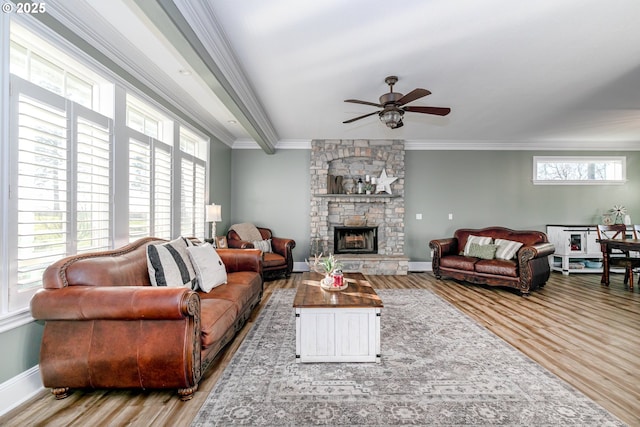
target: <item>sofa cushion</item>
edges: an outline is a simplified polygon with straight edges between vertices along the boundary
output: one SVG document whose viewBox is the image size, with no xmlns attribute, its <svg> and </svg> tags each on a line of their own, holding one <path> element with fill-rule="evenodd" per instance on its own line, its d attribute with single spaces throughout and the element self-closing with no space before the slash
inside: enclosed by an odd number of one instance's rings
<svg viewBox="0 0 640 427">
<path fill-rule="evenodd" d="M 474 265 L 480 259 L 473 257 L 469 257 L 461 255 L 449 255 L 441 258 L 440 263 L 440 268 L 448 268 L 469 271 L 474 271 Z"/>
<path fill-rule="evenodd" d="M 186 248 L 194 244 L 183 236 L 169 242 L 157 244 L 151 244 L 147 246 L 147 264 L 150 281 L 153 286 L 184 286 L 194 288 L 197 281 L 195 271 L 187 253 Z"/>
<path fill-rule="evenodd" d="M 493 244 L 480 245 L 476 243 L 471 243 L 468 256 L 475 257 L 482 259 L 494 259 L 496 254 L 497 246 Z"/>
<path fill-rule="evenodd" d="M 261 276 L 255 272 L 234 272 L 227 275 L 227 284 L 219 286 L 206 293 L 199 293 L 202 300 L 213 299 L 223 299 L 234 303 L 238 312 L 242 312 L 252 298 L 261 291 L 262 281 Z"/>
<path fill-rule="evenodd" d="M 490 260 L 480 260 L 475 263 L 475 271 L 479 273 L 483 273 L 488 274 L 502 276 L 518 277 L 517 265 L 515 261 L 509 260 L 492 259 Z"/>
<path fill-rule="evenodd" d="M 203 350 L 217 343 L 232 326 L 236 320 L 237 314 L 237 308 L 233 302 L 222 299 L 209 299 L 205 300 L 201 300 L 201 343 Z"/>
<path fill-rule="evenodd" d="M 282 266 L 286 264 L 285 258 L 277 253 L 271 253 L 264 253 L 263 260 L 263 267 L 265 268 Z"/>
<path fill-rule="evenodd" d="M 465 255 L 469 256 L 469 252 L 472 244 L 484 245 L 491 244 L 493 239 L 490 237 L 483 236 L 469 235 L 467 239 L 466 243 L 464 247 L 464 255 Z"/>
<path fill-rule="evenodd" d="M 516 255 L 518 250 L 523 246 L 523 243 L 510 240 L 502 239 L 495 239 L 494 244 L 498 246 L 495 256 L 495 258 L 507 260 L 513 259 Z"/>
<path fill-rule="evenodd" d="M 199 246 L 193 246 L 187 247 L 187 252 L 195 270 L 199 289 L 205 292 L 209 292 L 214 288 L 220 285 L 227 283 L 227 275 L 225 266 L 216 251 L 210 243 L 205 243 Z"/>
</svg>

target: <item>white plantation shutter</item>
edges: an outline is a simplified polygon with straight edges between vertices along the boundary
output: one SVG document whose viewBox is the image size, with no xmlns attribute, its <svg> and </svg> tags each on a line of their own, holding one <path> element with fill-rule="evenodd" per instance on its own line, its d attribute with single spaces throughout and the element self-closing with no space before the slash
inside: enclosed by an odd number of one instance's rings
<svg viewBox="0 0 640 427">
<path fill-rule="evenodd" d="M 151 236 L 168 239 L 172 238 L 171 232 L 172 206 L 171 202 L 172 178 L 172 147 L 160 141 L 142 134 L 132 129 L 127 129 L 131 136 L 129 140 L 129 241 L 133 242 L 139 238 Z"/>
<path fill-rule="evenodd" d="M 151 235 L 151 148 L 149 142 L 143 142 L 130 137 L 129 144 L 129 239 L 131 242 Z"/>
<path fill-rule="evenodd" d="M 171 152 L 170 148 L 156 147 L 154 151 L 154 181 L 153 220 L 154 236 L 166 239 L 171 239 L 171 197 L 172 185 Z"/>
<path fill-rule="evenodd" d="M 41 287 L 43 270 L 56 260 L 79 251 L 109 248 L 111 223 L 110 197 L 111 120 L 70 101 L 16 77 L 12 77 L 10 147 L 11 187 L 8 212 L 10 223 L 18 225 L 9 229 L 9 240 L 15 243 L 17 251 L 9 251 L 9 311 L 26 306 L 33 293 Z"/>
<path fill-rule="evenodd" d="M 48 102 L 43 102 L 23 94 L 18 94 L 16 110 L 18 114 L 17 147 L 17 186 L 11 196 L 17 204 L 17 252 L 9 256 L 15 256 L 15 263 L 10 264 L 16 267 L 14 279 L 17 286 L 13 287 L 10 297 L 10 306 L 32 293 L 27 291 L 40 288 L 43 271 L 47 266 L 67 253 L 67 244 L 68 236 L 67 217 L 69 193 L 67 176 L 68 170 L 67 121 L 64 100 L 50 95 Z"/>
<path fill-rule="evenodd" d="M 204 162 L 184 154 L 181 160 L 181 190 L 180 194 L 181 200 L 181 234 L 184 236 L 192 236 L 204 238 L 205 234 L 205 225 L 204 220 L 206 177 Z"/>
<path fill-rule="evenodd" d="M 111 147 L 112 143 L 111 136 L 110 121 L 86 109 L 83 113 L 86 117 L 77 116 L 75 125 L 77 145 L 76 166 L 76 238 L 76 252 L 87 252 L 110 249 L 111 245 Z"/>
</svg>

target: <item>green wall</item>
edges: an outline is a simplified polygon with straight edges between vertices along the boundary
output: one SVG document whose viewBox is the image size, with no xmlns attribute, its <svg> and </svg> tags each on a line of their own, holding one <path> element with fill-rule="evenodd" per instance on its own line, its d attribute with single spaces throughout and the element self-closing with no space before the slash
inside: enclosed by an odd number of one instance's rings
<svg viewBox="0 0 640 427">
<path fill-rule="evenodd" d="M 224 230 L 226 232 L 229 226 L 235 223 L 248 222 L 271 229 L 274 236 L 292 238 L 297 242 L 294 251 L 295 261 L 304 261 L 308 256 L 309 238 L 310 190 L 310 150 L 278 150 L 274 155 L 267 155 L 261 150 L 232 150 L 232 219 Z"/>
<path fill-rule="evenodd" d="M 39 356 L 40 344 L 43 328 L 43 323 L 37 322 L 33 322 L 10 330 L 0 334 L 0 348 L 3 349 L 0 358 L 0 384 L 30 369 L 39 363 Z"/>
<path fill-rule="evenodd" d="M 640 152 L 628 152 L 455 151 L 407 151 L 405 157 L 405 254 L 413 261 L 430 261 L 428 242 L 435 238 L 450 237 L 457 228 L 500 225 L 512 228 L 545 230 L 546 225 L 560 223 L 581 224 L 598 222 L 601 214 L 617 203 L 626 206 L 633 220 L 640 222 L 640 167 Z M 279 150 L 273 155 L 266 155 L 260 150 L 232 150 L 232 223 L 248 221 L 273 228 L 275 234 L 293 238 L 298 242 L 293 255 L 298 263 L 309 257 L 309 182 L 310 150 Z M 534 155 L 572 156 L 599 155 L 622 155 L 627 157 L 627 183 L 623 185 L 532 185 L 532 165 Z M 423 220 L 415 220 L 417 212 L 423 215 Z M 448 220 L 448 213 L 453 213 L 453 220 Z"/>
<path fill-rule="evenodd" d="M 546 231 L 546 224 L 591 224 L 599 222 L 602 214 L 614 205 L 619 204 L 626 206 L 632 219 L 640 223 L 640 171 L 637 167 L 640 163 L 640 152 L 617 153 L 500 151 L 408 151 L 405 157 L 406 176 L 405 189 L 405 223 L 406 241 L 405 252 L 413 262 L 430 260 L 428 241 L 437 238 L 450 237 L 456 229 L 499 225 L 517 229 L 532 229 Z M 555 156 L 622 155 L 627 157 L 627 183 L 623 185 L 533 185 L 532 180 L 533 157 L 543 155 Z M 416 213 L 423 213 L 423 220 L 415 220 Z M 453 220 L 448 219 L 448 213 L 453 213 Z"/>
</svg>

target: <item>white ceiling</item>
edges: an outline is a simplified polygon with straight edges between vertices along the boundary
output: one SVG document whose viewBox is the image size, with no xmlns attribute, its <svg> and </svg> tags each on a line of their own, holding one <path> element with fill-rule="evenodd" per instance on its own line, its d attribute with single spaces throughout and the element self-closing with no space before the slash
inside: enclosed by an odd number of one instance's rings
<svg viewBox="0 0 640 427">
<path fill-rule="evenodd" d="M 446 143 L 571 143 L 605 147 L 619 143 L 640 147 L 640 0 L 405 0 L 399 3 L 379 0 L 173 0 L 157 0 L 161 7 L 150 7 L 151 0 L 69 0 L 56 8 L 64 24 L 93 36 L 111 58 L 115 57 L 136 76 L 173 96 L 179 106 L 228 144 L 263 138 L 267 145 L 323 139 L 402 139 L 411 141 Z M 383 79 L 390 74 L 400 77 L 394 91 L 405 93 L 419 86 L 433 93 L 409 105 L 450 107 L 452 111 L 446 118 L 406 112 L 402 129 L 390 130 L 374 115 L 347 125 L 342 121 L 373 111 L 375 107 L 342 102 L 349 97 L 374 102 L 389 89 Z M 179 69 L 190 69 L 192 76 L 180 75 Z M 213 62 L 222 70 L 211 73 Z M 193 45 L 194 37 L 206 52 Z"/>
</svg>

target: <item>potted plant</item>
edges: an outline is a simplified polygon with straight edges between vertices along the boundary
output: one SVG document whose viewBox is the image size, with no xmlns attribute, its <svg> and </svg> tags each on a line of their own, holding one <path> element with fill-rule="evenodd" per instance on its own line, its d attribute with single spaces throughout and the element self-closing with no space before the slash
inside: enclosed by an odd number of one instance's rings
<svg viewBox="0 0 640 427">
<path fill-rule="evenodd" d="M 334 282 L 333 274 L 337 271 L 342 269 L 343 265 L 336 259 L 334 255 L 330 253 L 327 257 L 321 253 L 314 256 L 313 263 L 306 261 L 312 271 L 316 272 L 325 276 L 320 283 L 324 287 L 329 287 L 333 286 Z"/>
</svg>

